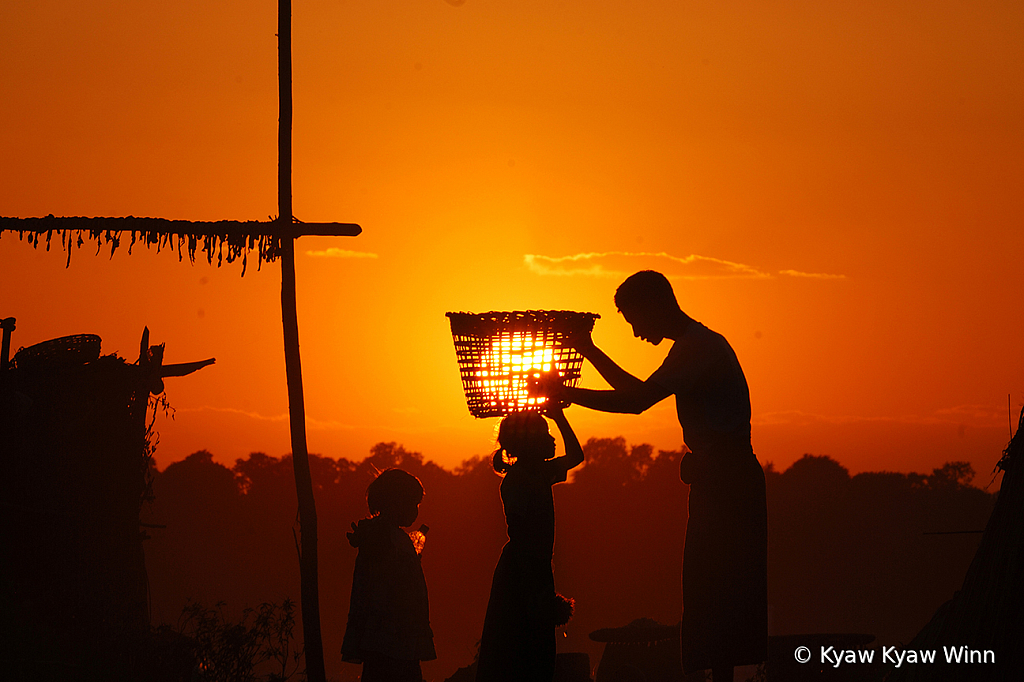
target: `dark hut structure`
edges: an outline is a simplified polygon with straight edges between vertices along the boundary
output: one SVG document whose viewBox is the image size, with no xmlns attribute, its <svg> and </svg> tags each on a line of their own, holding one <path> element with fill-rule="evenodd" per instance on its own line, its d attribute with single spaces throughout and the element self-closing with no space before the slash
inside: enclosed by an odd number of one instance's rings
<svg viewBox="0 0 1024 682">
<path fill-rule="evenodd" d="M 595 674 L 595 682 L 614 682 L 640 680 L 661 680 L 665 682 L 683 682 L 685 678 L 680 659 L 680 625 L 666 626 L 648 618 L 640 618 L 623 627 L 598 629 L 588 635 L 592 641 L 606 643 L 605 648 Z"/>
<path fill-rule="evenodd" d="M 888 682 L 949 682 L 961 680 L 975 682 L 1013 682 L 1024 678 L 1024 538 L 1024 436 L 1021 428 L 1024 424 L 1024 410 L 1022 410 L 1016 432 L 997 465 L 1003 476 L 996 503 L 975 556 L 966 574 L 962 588 L 941 607 L 906 648 L 936 651 L 936 663 L 901 667 L 887 677 Z"/>
<path fill-rule="evenodd" d="M 151 421 L 146 421 L 151 395 L 163 392 L 163 377 L 185 374 L 214 361 L 163 366 L 163 347 L 148 345 L 148 330 L 144 331 L 139 361 L 132 364 L 115 355 L 100 356 L 100 337 L 91 334 L 65 337 L 20 350 L 10 361 L 6 354 L 15 320 L 8 318 L 4 322 L 5 352 L 0 359 L 0 522 L 0 639 L 7 679 L 130 679 L 136 645 L 149 634 L 149 596 L 143 549 L 146 534 L 139 521 L 140 507 L 149 498 L 152 460 Z"/>
</svg>

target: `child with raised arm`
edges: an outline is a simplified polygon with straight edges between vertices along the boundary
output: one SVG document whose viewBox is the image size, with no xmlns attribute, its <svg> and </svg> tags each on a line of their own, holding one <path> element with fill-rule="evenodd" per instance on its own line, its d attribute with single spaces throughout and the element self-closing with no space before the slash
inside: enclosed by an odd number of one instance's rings
<svg viewBox="0 0 1024 682">
<path fill-rule="evenodd" d="M 421 542 L 416 542 L 404 529 L 416 520 L 424 492 L 421 483 L 416 477 L 401 469 L 388 469 L 377 476 L 367 489 L 367 502 L 371 516 L 351 525 L 354 531 L 348 534 L 349 542 L 358 549 L 354 572 L 348 620 L 341 651 L 343 661 L 363 664 L 362 682 L 423 682 L 420 661 L 436 659 L 429 619 L 427 590 L 419 555 L 422 545 L 422 532 L 413 533 Z"/>
<path fill-rule="evenodd" d="M 560 408 L 548 408 L 547 414 L 559 428 L 567 454 L 555 458 L 555 441 L 544 418 L 535 412 L 514 413 L 504 417 L 499 427 L 498 448 L 493 457 L 493 467 L 503 478 L 500 489 L 509 537 L 495 570 L 479 650 L 476 682 L 550 682 L 554 676 L 555 654 L 555 628 L 569 620 L 573 603 L 556 594 L 551 563 L 554 539 L 554 509 L 551 485 L 566 480 L 567 472 L 583 462 L 584 455 L 578 440 Z"/>
</svg>

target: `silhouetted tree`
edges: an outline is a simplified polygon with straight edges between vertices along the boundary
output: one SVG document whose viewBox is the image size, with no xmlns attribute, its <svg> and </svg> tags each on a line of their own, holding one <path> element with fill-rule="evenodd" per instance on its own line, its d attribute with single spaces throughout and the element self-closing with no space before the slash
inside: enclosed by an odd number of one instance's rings
<svg viewBox="0 0 1024 682">
<path fill-rule="evenodd" d="M 981 536 L 969 534 L 925 535 L 929 532 L 982 529 L 992 509 L 993 496 L 968 485 L 974 473 L 966 463 L 950 462 L 930 475 L 872 472 L 850 477 L 847 470 L 830 458 L 807 455 L 782 474 L 767 466 L 766 473 L 769 507 L 769 580 L 773 634 L 832 631 L 874 633 L 881 641 L 907 641 L 935 609 L 958 588 Z"/>
</svg>

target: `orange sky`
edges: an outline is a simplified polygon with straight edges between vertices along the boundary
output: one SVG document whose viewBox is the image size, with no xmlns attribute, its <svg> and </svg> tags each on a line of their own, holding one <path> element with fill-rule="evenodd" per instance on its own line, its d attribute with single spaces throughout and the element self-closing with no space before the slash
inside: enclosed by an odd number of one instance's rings
<svg viewBox="0 0 1024 682">
<path fill-rule="evenodd" d="M 805 452 L 831 455 L 853 470 L 928 471 L 953 458 L 973 461 L 982 484 L 1008 437 L 1007 394 L 1015 416 L 1024 400 L 1022 277 L 1024 194 L 1024 7 L 1018 2 L 560 3 L 514 0 L 295 1 L 295 215 L 303 220 L 359 222 L 360 238 L 303 238 L 298 245 L 299 312 L 311 452 L 359 459 L 377 441 L 396 441 L 448 466 L 490 449 L 494 420 L 474 420 L 464 406 L 445 311 L 567 308 L 601 313 L 594 339 L 626 368 L 645 377 L 668 351 L 636 342 L 611 302 L 622 276 L 649 267 L 672 275 L 682 308 L 732 341 L 751 385 L 755 452 L 782 469 Z M 276 210 L 276 2 L 12 1 L 0 9 L 0 216 L 131 215 L 191 219 L 265 219 Z M 63 254 L 32 249 L 7 233 L 0 238 L 0 316 L 18 317 L 14 348 L 68 333 L 98 333 L 104 348 L 134 360 L 144 324 L 166 345 L 168 363 L 217 357 L 216 366 L 167 384 L 176 419 L 159 423 L 161 466 L 205 447 L 226 464 L 257 449 L 279 457 L 289 451 L 277 263 L 239 278 L 240 266 L 188 265 L 170 254 L 121 249 L 111 259 L 86 246 L 65 270 Z M 624 435 L 630 441 L 677 449 L 681 437 L 670 400 L 641 416 L 610 416 L 575 408 L 567 413 L 582 437 Z M 588 369 L 583 386 L 603 385 Z"/>
</svg>

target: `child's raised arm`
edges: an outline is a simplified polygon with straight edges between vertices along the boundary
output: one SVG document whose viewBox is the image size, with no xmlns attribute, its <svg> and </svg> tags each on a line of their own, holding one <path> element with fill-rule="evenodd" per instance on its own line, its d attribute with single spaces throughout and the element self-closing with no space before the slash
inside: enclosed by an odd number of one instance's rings
<svg viewBox="0 0 1024 682">
<path fill-rule="evenodd" d="M 584 460 L 584 453 L 577 437 L 565 416 L 562 408 L 557 406 L 552 406 L 545 410 L 545 414 L 554 421 L 558 427 L 562 437 L 565 449 L 565 455 L 561 458 L 564 462 L 566 471 L 580 465 Z"/>
</svg>

